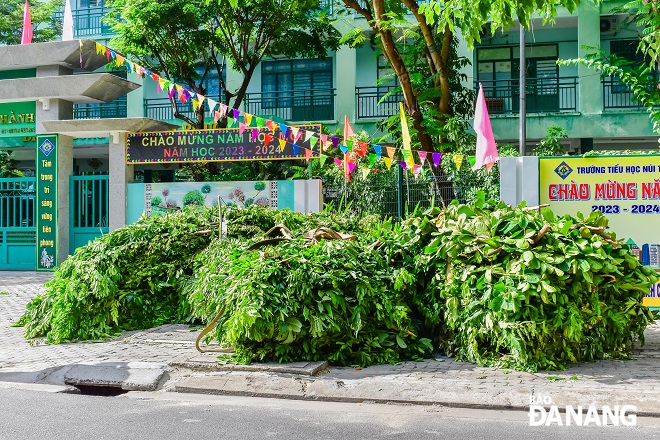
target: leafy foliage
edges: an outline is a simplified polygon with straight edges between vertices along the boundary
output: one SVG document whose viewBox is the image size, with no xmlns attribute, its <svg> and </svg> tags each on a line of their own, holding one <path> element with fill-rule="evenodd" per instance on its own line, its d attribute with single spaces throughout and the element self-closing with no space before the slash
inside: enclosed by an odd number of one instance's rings
<svg viewBox="0 0 660 440">
<path fill-rule="evenodd" d="M 252 206 L 242 209 L 226 208 L 227 239 L 216 240 L 218 208 L 189 208 L 163 216 L 147 218 L 109 234 L 81 248 L 58 268 L 53 279 L 46 284 L 46 293 L 33 299 L 18 324 L 26 326 L 26 337 L 45 337 L 47 342 L 105 338 L 122 330 L 142 328 L 174 321 L 209 321 L 224 308 L 214 335 L 222 344 L 235 346 L 237 362 L 273 360 L 282 361 L 327 359 L 342 365 L 385 363 L 426 356 L 437 346 L 457 358 L 484 365 L 530 370 L 563 368 L 569 363 L 612 357 L 626 358 L 652 316 L 641 300 L 658 277 L 649 267 L 644 267 L 607 227 L 607 219 L 600 213 L 555 216 L 549 209 L 533 210 L 485 200 L 482 192 L 472 205 L 451 204 L 444 210 L 434 208 L 414 213 L 401 224 L 327 211 L 312 215 Z M 322 226 L 357 235 L 357 240 L 309 242 L 300 238 L 303 232 Z M 296 238 L 248 252 L 247 247 L 262 238 L 267 229 L 284 223 Z"/>
<path fill-rule="evenodd" d="M 520 207 L 513 209 L 501 203 L 486 202 L 481 198 L 471 206 L 454 203 L 444 212 L 434 209 L 406 221 L 409 240 L 404 246 L 415 256 L 414 268 L 417 274 L 423 274 L 420 285 L 424 316 L 427 322 L 440 324 L 442 338 L 440 344 L 450 355 L 482 365 L 494 365 L 534 371 L 538 369 L 562 369 L 569 363 L 612 357 L 626 357 L 635 338 L 643 338 L 643 331 L 652 316 L 641 300 L 658 278 L 653 270 L 644 266 L 607 229 L 607 219 L 597 211 L 585 218 L 581 215 L 557 217 L 548 209 L 530 211 Z"/>
<path fill-rule="evenodd" d="M 64 0 L 52 0 L 48 1 L 29 1 L 31 19 L 33 27 L 33 42 L 42 42 L 54 40 L 61 34 L 62 28 L 61 18 L 59 19 L 55 18 L 54 13 L 64 4 Z M 11 45 L 20 44 L 21 40 L 23 24 L 24 0 L 0 0 L 0 44 L 5 45 Z"/>
<path fill-rule="evenodd" d="M 188 318 L 179 314 L 180 298 L 176 288 L 177 280 L 189 266 L 192 256 L 209 245 L 211 232 L 207 229 L 215 217 L 209 209 L 190 209 L 159 216 L 143 217 L 135 224 L 116 230 L 81 247 L 57 269 L 52 279 L 46 283 L 46 293 L 35 298 L 28 304 L 26 313 L 19 321 L 19 325 L 24 325 L 27 338 L 44 337 L 48 343 L 59 343 L 71 340 L 95 340 L 105 338 L 124 330 L 146 328 Z"/>
<path fill-rule="evenodd" d="M 564 138 L 568 137 L 566 130 L 560 126 L 552 125 L 546 130 L 546 134 L 532 152 L 532 155 L 537 156 L 559 156 L 564 155 L 564 150 L 563 146 L 559 140 L 559 138 Z"/>
</svg>

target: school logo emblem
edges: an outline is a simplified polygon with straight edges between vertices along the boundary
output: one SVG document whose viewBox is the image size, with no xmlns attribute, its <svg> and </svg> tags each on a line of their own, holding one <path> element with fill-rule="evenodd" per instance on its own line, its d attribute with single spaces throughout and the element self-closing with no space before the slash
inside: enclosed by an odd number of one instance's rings
<svg viewBox="0 0 660 440">
<path fill-rule="evenodd" d="M 47 139 L 46 139 L 39 147 L 42 152 L 45 156 L 49 156 L 49 155 L 55 148 L 53 144 Z"/>
<path fill-rule="evenodd" d="M 564 161 L 561 162 L 554 170 L 555 173 L 564 180 L 565 179 L 573 172 L 573 169 Z"/>
</svg>

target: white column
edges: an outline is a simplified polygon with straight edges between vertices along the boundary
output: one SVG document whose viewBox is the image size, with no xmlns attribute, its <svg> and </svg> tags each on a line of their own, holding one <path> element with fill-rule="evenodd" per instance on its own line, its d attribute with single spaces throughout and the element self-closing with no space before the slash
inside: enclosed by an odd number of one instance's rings
<svg viewBox="0 0 660 440">
<path fill-rule="evenodd" d="M 126 225 L 127 202 L 127 184 L 133 182 L 133 165 L 126 165 L 126 132 L 110 132 L 109 157 L 109 215 L 108 224 L 110 232 Z"/>
<path fill-rule="evenodd" d="M 335 59 L 336 111 L 335 118 L 338 122 L 339 126 L 343 127 L 344 123 L 344 116 L 347 115 L 352 124 L 356 119 L 356 49 L 344 45 L 340 49 L 336 51 Z"/>
</svg>

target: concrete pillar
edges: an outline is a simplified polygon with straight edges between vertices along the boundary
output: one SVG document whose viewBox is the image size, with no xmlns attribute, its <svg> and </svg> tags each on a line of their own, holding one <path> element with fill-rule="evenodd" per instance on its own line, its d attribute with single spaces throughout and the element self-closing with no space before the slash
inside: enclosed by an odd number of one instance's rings
<svg viewBox="0 0 660 440">
<path fill-rule="evenodd" d="M 47 134 L 48 132 L 43 126 L 44 121 L 68 120 L 73 119 L 73 104 L 72 102 L 60 99 L 44 99 L 36 102 L 36 113 L 35 117 L 36 121 L 36 134 Z"/>
<path fill-rule="evenodd" d="M 582 46 L 596 47 L 600 47 L 600 6 L 592 2 L 581 2 L 577 9 L 578 15 L 578 56 L 581 58 L 594 51 L 585 49 Z M 602 113 L 603 106 L 602 87 L 600 77 L 594 70 L 582 65 L 578 65 L 578 77 L 579 84 L 578 89 L 579 111 L 584 114 L 597 114 Z"/>
<path fill-rule="evenodd" d="M 500 195 L 503 202 L 510 205 L 515 206 L 526 200 L 527 206 L 537 206 L 540 200 L 539 193 L 539 158 L 535 156 L 526 156 L 524 157 L 502 157 L 500 160 Z"/>
<path fill-rule="evenodd" d="M 146 116 L 144 108 L 145 89 L 144 85 L 127 94 L 127 117 L 131 118 L 136 117 L 141 117 Z M 143 84 L 144 80 L 139 78 L 135 72 L 131 72 L 128 76 L 127 79 L 134 82 Z"/>
<path fill-rule="evenodd" d="M 354 122 L 356 118 L 356 49 L 344 45 L 336 52 L 335 59 L 335 77 L 336 91 L 335 118 L 338 122 L 339 126 L 343 128 L 344 115 L 348 116 L 349 121 Z"/>
<path fill-rule="evenodd" d="M 126 132 L 110 132 L 109 155 L 109 218 L 108 224 L 110 232 L 126 225 L 127 203 L 127 184 L 133 182 L 134 173 L 133 169 L 133 165 L 126 165 Z"/>
<path fill-rule="evenodd" d="M 69 255 L 70 229 L 70 178 L 73 174 L 73 138 L 65 135 L 58 135 L 57 186 L 58 191 L 57 198 L 57 213 L 58 217 L 57 226 L 57 265 L 61 264 Z"/>
</svg>

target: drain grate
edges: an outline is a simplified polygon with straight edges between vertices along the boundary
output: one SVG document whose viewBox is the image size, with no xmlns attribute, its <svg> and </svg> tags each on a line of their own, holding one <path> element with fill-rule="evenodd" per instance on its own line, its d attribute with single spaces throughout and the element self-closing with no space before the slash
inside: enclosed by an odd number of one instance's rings
<svg viewBox="0 0 660 440">
<path fill-rule="evenodd" d="M 99 386 L 77 385 L 76 387 L 82 395 L 96 396 L 107 397 L 115 397 L 129 392 L 119 387 L 109 386 Z"/>
</svg>

